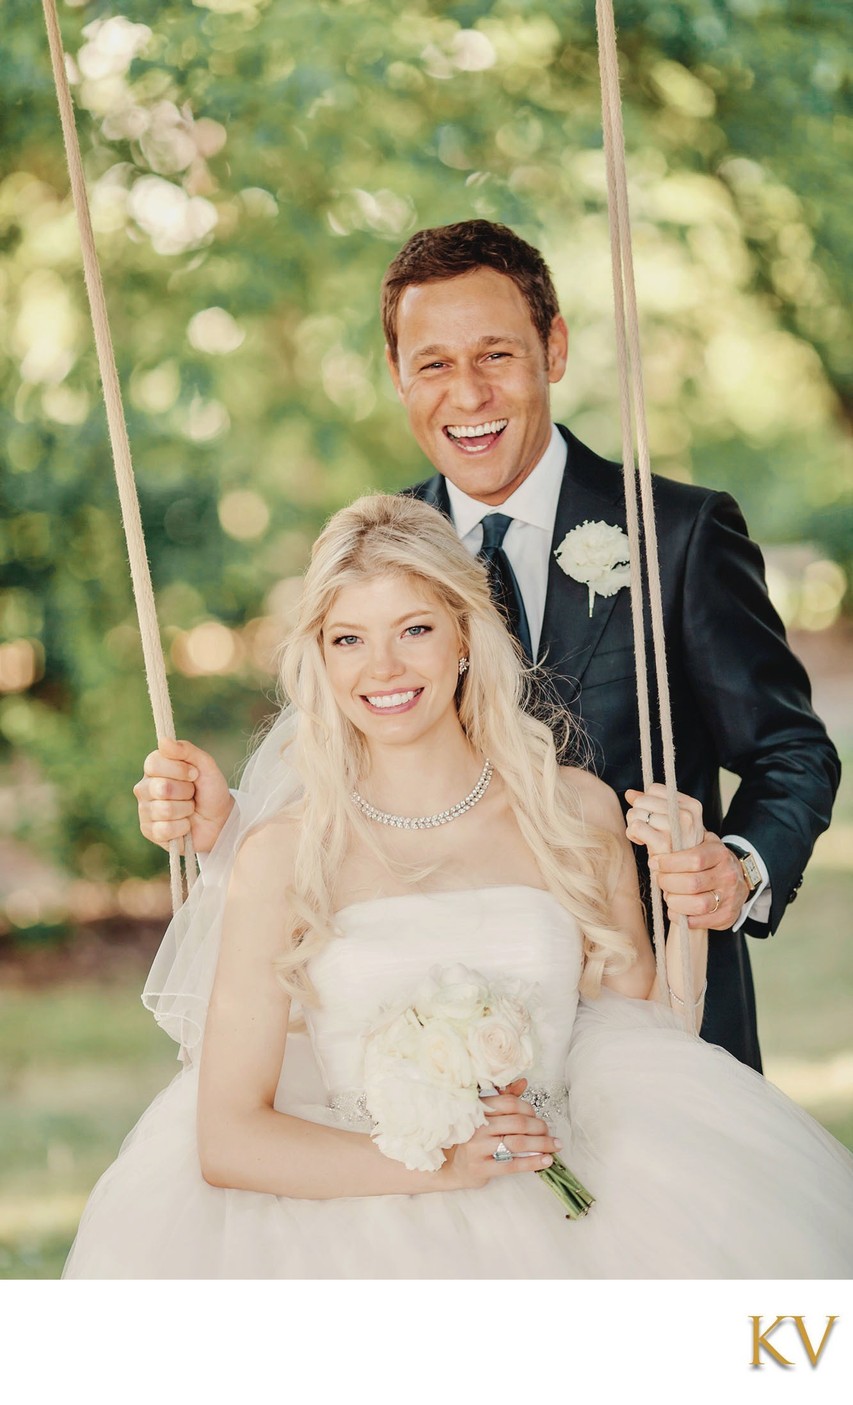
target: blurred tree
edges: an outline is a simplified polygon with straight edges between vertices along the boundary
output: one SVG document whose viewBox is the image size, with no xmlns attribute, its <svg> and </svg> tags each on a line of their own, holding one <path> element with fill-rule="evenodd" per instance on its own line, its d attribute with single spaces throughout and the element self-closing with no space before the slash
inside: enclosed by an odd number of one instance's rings
<svg viewBox="0 0 853 1405">
<path fill-rule="evenodd" d="M 607 241 L 592 0 L 466 0 L 288 0 L 129 0 L 122 15 L 100 0 L 65 0 L 61 14 L 171 673 L 179 731 L 239 755 L 271 689 L 269 660 L 312 539 L 325 513 L 367 487 L 397 488 L 425 470 L 384 374 L 376 292 L 388 258 L 415 227 L 479 215 L 508 222 L 546 251 L 572 328 L 572 363 L 554 405 L 601 452 L 618 454 Z M 654 462 L 660 471 L 735 490 L 762 540 L 817 539 L 842 563 L 853 557 L 849 430 L 853 409 L 853 338 L 848 317 L 851 261 L 845 232 L 853 189 L 850 59 L 853 15 L 848 4 L 806 0 L 616 0 Z M 152 739 L 40 8 L 27 0 L 7 0 L 0 68 L 0 313 L 6 333 L 0 346 L 0 738 L 55 786 L 59 806 L 32 808 L 25 832 L 92 879 L 158 870 L 161 857 L 138 838 L 129 790 Z"/>
</svg>

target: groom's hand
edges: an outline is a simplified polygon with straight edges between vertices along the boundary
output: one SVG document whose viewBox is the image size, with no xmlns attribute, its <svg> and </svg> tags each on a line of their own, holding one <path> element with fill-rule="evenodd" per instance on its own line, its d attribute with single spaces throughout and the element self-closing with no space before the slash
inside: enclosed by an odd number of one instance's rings
<svg viewBox="0 0 853 1405">
<path fill-rule="evenodd" d="M 716 835 L 706 832 L 703 842 L 692 847 L 650 859 L 650 873 L 662 891 L 670 916 L 687 915 L 688 927 L 721 931 L 730 929 L 740 916 L 741 908 L 749 895 L 749 888 L 736 857 Z"/>
<path fill-rule="evenodd" d="M 729 930 L 738 918 L 750 891 L 739 862 L 717 835 L 704 831 L 701 805 L 696 799 L 677 792 L 683 849 L 672 852 L 666 787 L 654 782 L 647 791 L 627 790 L 625 794 L 630 806 L 626 817 L 628 838 L 648 848 L 650 874 L 662 891 L 670 919 L 685 914 L 690 929 Z"/>
<path fill-rule="evenodd" d="M 227 782 L 212 756 L 189 742 L 159 739 L 158 750 L 145 757 L 143 777 L 133 788 L 137 801 L 141 833 L 152 842 L 167 849 L 171 840 L 181 839 L 190 832 L 196 853 L 207 853 L 212 848 L 234 804 Z"/>
</svg>

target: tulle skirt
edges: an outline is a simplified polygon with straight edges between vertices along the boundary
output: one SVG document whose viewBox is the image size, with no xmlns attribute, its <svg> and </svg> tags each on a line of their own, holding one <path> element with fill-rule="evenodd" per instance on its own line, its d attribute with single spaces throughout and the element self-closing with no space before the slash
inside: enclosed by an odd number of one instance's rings
<svg viewBox="0 0 853 1405">
<path fill-rule="evenodd" d="M 202 1278 L 251 1279 L 847 1278 L 853 1270 L 853 1156 L 770 1083 L 722 1050 L 686 1036 L 667 1013 L 652 1005 L 605 994 L 595 1003 L 581 1002 L 567 1064 L 568 1114 L 551 1122 L 566 1162 L 597 1199 L 586 1218 L 568 1222 L 554 1193 L 532 1172 L 503 1177 L 478 1190 L 327 1200 L 305 1200 L 210 1186 L 201 1176 L 196 1143 L 197 1072 L 185 1070 L 153 1101 L 90 1196 L 63 1276 L 92 1279 Z M 318 1101 L 289 1100 L 286 1110 L 314 1122 L 337 1124 L 317 1093 Z"/>
</svg>

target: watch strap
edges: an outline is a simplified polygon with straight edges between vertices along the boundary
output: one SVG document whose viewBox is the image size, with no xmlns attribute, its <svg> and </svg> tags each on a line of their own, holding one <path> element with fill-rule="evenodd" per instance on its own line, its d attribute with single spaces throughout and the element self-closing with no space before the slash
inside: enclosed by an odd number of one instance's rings
<svg viewBox="0 0 853 1405">
<path fill-rule="evenodd" d="M 763 880 L 761 872 L 753 854 L 740 846 L 727 842 L 728 847 L 738 860 L 748 886 L 750 897 L 761 885 Z"/>
</svg>

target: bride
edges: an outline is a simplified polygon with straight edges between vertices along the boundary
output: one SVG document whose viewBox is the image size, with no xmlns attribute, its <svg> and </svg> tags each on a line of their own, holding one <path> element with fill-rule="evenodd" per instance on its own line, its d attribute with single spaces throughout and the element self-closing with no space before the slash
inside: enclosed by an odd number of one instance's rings
<svg viewBox="0 0 853 1405">
<path fill-rule="evenodd" d="M 671 844 L 662 789 L 636 795 L 626 826 L 615 794 L 583 769 L 558 766 L 551 725 L 524 712 L 524 669 L 491 599 L 485 574 L 435 509 L 401 496 L 372 496 L 335 515 L 317 541 L 281 676 L 290 702 L 251 760 L 235 807 L 193 893 L 167 933 L 146 986 L 145 1001 L 182 1049 L 183 1069 L 143 1116 L 90 1196 L 64 1275 L 79 1278 L 823 1278 L 848 1276 L 853 1266 L 853 1157 L 778 1090 L 723 1051 L 684 1032 L 681 1013 L 691 1004 L 701 1021 L 707 933 L 691 933 L 694 989 L 683 989 L 678 930 L 667 941 L 668 990 L 659 990 L 629 840 L 659 855 Z M 365 1096 L 365 1038 L 388 1010 L 408 1005 L 426 976 L 438 980 L 452 978 L 510 987 L 530 1008 L 537 1043 L 524 1077 L 475 1102 L 478 1125 L 437 1154 L 437 1169 L 409 1169 L 379 1136 Z M 559 1155 L 595 1197 L 589 1214 L 570 1222 L 538 1174 Z M 322 1088 L 294 1076 L 288 1063 L 305 1019 Z M 702 838 L 701 808 L 681 798 L 686 844 Z"/>
</svg>

